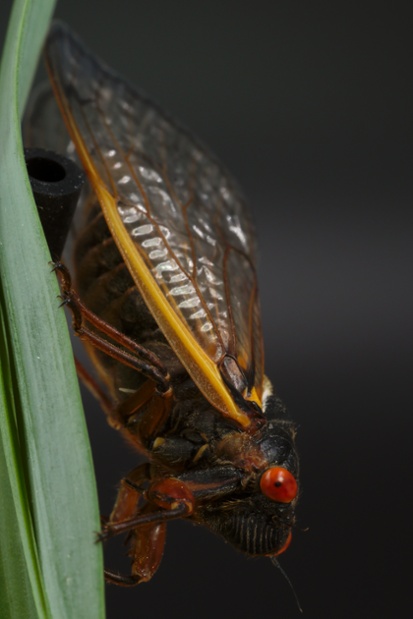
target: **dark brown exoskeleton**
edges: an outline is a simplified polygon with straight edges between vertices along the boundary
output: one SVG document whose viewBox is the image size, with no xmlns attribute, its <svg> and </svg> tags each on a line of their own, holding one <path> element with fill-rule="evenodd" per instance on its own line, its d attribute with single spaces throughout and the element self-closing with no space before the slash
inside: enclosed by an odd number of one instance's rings
<svg viewBox="0 0 413 619">
<path fill-rule="evenodd" d="M 294 446 L 295 429 L 264 373 L 262 338 L 254 261 L 254 235 L 248 211 L 233 179 L 207 150 L 152 103 L 94 58 L 65 27 L 55 24 L 46 43 L 46 61 L 54 93 L 79 158 L 89 178 L 91 191 L 84 204 L 84 219 L 78 235 L 74 256 L 76 282 L 73 290 L 68 270 L 59 263 L 63 296 L 73 313 L 75 331 L 84 340 L 109 396 L 100 395 L 111 423 L 148 459 L 122 480 L 114 509 L 101 534 L 102 539 L 126 531 L 130 532 L 131 577 L 123 577 L 107 571 L 108 580 L 126 585 L 149 580 L 161 562 L 168 519 L 186 518 L 210 528 L 247 554 L 274 557 L 284 551 L 290 542 L 297 496 L 298 461 Z M 96 385 L 80 370 L 96 390 Z"/>
</svg>

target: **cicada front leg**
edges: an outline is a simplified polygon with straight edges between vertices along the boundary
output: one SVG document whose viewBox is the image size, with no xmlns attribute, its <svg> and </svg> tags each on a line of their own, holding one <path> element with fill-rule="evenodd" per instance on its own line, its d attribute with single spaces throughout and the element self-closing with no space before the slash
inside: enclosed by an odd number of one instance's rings
<svg viewBox="0 0 413 619">
<path fill-rule="evenodd" d="M 162 559 L 166 534 L 166 525 L 169 520 L 190 516 L 194 507 L 194 498 L 191 492 L 183 482 L 176 478 L 167 478 L 150 483 L 149 476 L 149 465 L 145 464 L 133 470 L 122 482 L 114 508 L 108 521 L 104 526 L 99 538 L 102 541 L 120 533 L 129 532 L 129 555 L 132 559 L 131 576 L 125 576 L 117 574 L 109 570 L 105 571 L 106 579 L 110 582 L 125 586 L 131 586 L 150 580 L 158 568 Z"/>
</svg>

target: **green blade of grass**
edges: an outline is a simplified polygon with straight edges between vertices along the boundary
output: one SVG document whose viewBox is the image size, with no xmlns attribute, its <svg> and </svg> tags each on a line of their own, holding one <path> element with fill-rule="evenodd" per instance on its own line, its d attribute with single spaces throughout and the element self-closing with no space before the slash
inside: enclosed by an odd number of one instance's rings
<svg viewBox="0 0 413 619">
<path fill-rule="evenodd" d="M 36 551 L 31 533 L 30 515 L 24 491 L 24 483 L 21 476 L 22 466 L 21 462 L 16 462 L 19 453 L 14 446 L 17 437 L 14 431 L 14 425 L 11 421 L 11 414 L 15 412 L 12 385 L 12 379 L 9 369 L 11 365 L 8 352 L 7 339 L 1 302 L 0 304 L 0 438 L 0 485 L 2 505 L 1 510 L 0 545 L 0 600 L 3 616 L 7 618 L 13 617 L 42 616 L 46 614 L 44 595 L 36 558 Z"/>
<path fill-rule="evenodd" d="M 64 619 L 99 618 L 104 616 L 101 548 L 94 543 L 94 532 L 100 527 L 92 462 L 64 314 L 58 306 L 58 286 L 48 263 L 50 259 L 38 219 L 26 173 L 21 142 L 20 118 L 42 43 L 54 5 L 53 0 L 15 0 L 0 70 L 0 318 L 0 468 L 0 595 L 1 615 L 3 619 L 42 618 Z"/>
</svg>

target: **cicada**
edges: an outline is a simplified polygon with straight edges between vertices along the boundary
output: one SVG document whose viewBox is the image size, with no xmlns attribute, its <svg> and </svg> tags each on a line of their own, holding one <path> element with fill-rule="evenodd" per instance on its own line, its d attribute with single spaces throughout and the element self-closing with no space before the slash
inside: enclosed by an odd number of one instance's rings
<svg viewBox="0 0 413 619">
<path fill-rule="evenodd" d="M 83 202 L 83 223 L 79 227 L 73 251 L 74 285 L 66 268 L 58 264 L 65 301 L 72 310 L 75 331 L 84 341 L 105 392 L 93 383 L 111 422 L 146 459 L 121 481 L 116 503 L 102 530 L 101 539 L 127 531 L 131 564 L 130 577 L 106 571 L 107 579 L 126 586 L 150 580 L 161 562 L 168 520 L 184 518 L 209 528 L 246 554 L 274 558 L 288 548 L 298 494 L 298 460 L 294 445 L 295 428 L 264 372 L 264 358 L 255 261 L 255 241 L 251 217 L 237 184 L 217 159 L 202 144 L 146 97 L 100 62 L 64 25 L 54 24 L 45 45 L 46 64 L 52 88 L 69 135 L 91 187 Z"/>
</svg>

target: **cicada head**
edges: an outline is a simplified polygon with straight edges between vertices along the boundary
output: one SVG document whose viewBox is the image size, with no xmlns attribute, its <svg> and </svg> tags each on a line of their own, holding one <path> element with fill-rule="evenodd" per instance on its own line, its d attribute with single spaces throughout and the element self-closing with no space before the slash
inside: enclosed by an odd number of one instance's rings
<svg viewBox="0 0 413 619">
<path fill-rule="evenodd" d="M 236 435 L 234 440 L 242 446 L 237 460 L 245 466 L 244 481 L 231 497 L 227 496 L 221 504 L 207 506 L 203 514 L 206 525 L 240 550 L 248 554 L 275 557 L 286 550 L 291 540 L 291 530 L 295 523 L 295 508 L 298 498 L 298 459 L 294 444 L 295 428 L 291 422 L 280 419 L 274 419 L 263 426 L 254 437 L 247 437 L 245 441 L 238 439 Z M 230 452 L 231 446 L 226 444 L 226 449 Z"/>
</svg>

